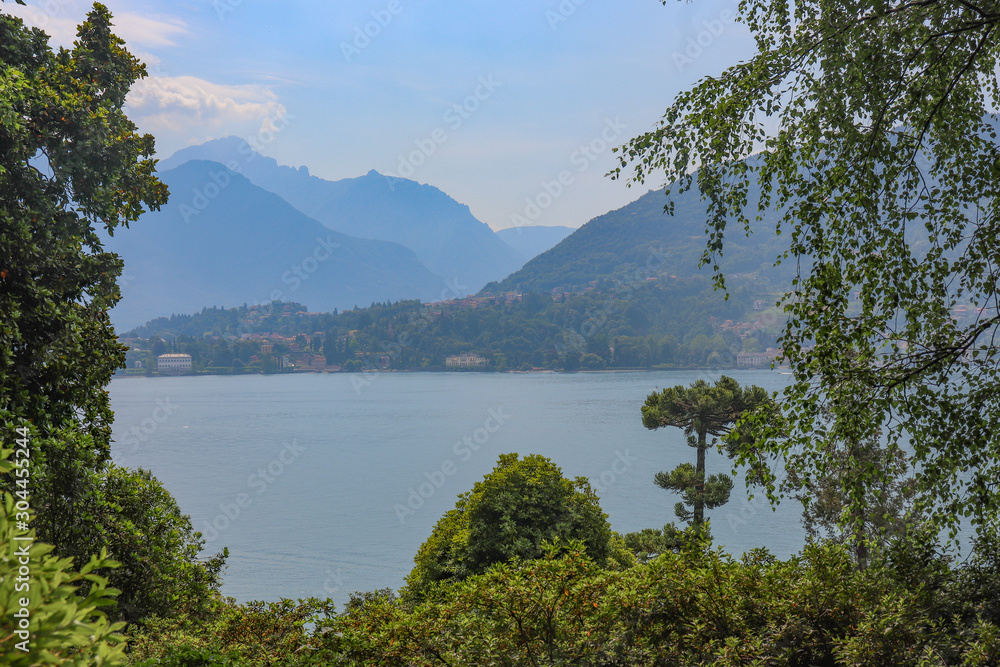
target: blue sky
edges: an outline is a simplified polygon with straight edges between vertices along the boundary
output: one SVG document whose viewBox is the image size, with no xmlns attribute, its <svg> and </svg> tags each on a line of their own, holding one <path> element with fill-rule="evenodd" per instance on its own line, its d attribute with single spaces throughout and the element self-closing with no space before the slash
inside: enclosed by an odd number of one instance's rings
<svg viewBox="0 0 1000 667">
<path fill-rule="evenodd" d="M 496 230 L 524 223 L 578 227 L 593 217 L 631 202 L 660 181 L 630 189 L 604 176 L 616 164 L 610 148 L 652 127 L 677 92 L 754 53 L 746 28 L 734 22 L 736 3 L 730 0 L 661 4 L 655 0 L 546 0 L 497 3 L 417 2 L 410 0 L 357 0 L 334 2 L 235 0 L 112 0 L 105 3 L 115 16 L 116 31 L 149 67 L 150 77 L 134 86 L 127 111 L 142 131 L 154 133 L 162 158 L 185 146 L 229 135 L 241 136 L 283 164 L 309 166 L 311 173 L 331 180 L 362 175 L 371 169 L 434 185 L 469 207 L 478 218 Z M 69 44 L 90 3 L 74 0 L 30 0 L 27 9 L 6 1 L 0 8 L 46 30 L 57 44 Z"/>
</svg>

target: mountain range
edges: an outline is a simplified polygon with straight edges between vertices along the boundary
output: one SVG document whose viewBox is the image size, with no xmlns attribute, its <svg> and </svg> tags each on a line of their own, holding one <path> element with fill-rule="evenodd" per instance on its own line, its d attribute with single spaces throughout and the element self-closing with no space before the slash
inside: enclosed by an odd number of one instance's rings
<svg viewBox="0 0 1000 667">
<path fill-rule="evenodd" d="M 696 189 L 673 195 L 674 215 L 664 215 L 664 190 L 650 191 L 629 205 L 594 218 L 580 228 L 528 226 L 495 232 L 473 217 L 469 209 L 436 188 L 370 171 L 362 177 L 328 181 L 311 175 L 306 167 L 290 168 L 256 152 L 245 141 L 231 137 L 184 149 L 158 164 L 160 177 L 170 188 L 171 198 L 161 211 L 144 214 L 131 228 L 106 240 L 106 247 L 124 257 L 123 299 L 111 314 L 120 331 L 137 326 L 155 317 L 196 312 L 207 306 L 229 306 L 282 300 L 303 303 L 315 312 L 407 299 L 435 301 L 477 293 L 581 291 L 604 279 L 627 280 L 636 275 L 695 276 L 705 245 L 706 208 Z M 736 229 L 727 234 L 723 270 L 786 283 L 793 267 L 772 266 L 785 242 L 772 232 L 776 214 L 770 213 L 756 224 L 753 236 Z"/>
<path fill-rule="evenodd" d="M 106 248 L 122 256 L 126 265 L 121 282 L 123 299 L 111 313 L 118 328 L 130 328 L 163 314 L 195 312 L 206 306 L 266 302 L 276 297 L 306 303 L 312 310 L 344 309 L 384 300 L 417 299 L 433 301 L 473 294 L 489 281 L 501 279 L 572 231 L 567 228 L 524 228 L 509 245 L 462 205 L 435 187 L 370 171 L 362 177 L 328 181 L 311 175 L 307 167 L 288 167 L 260 154 L 242 139 L 230 137 L 183 149 L 158 164 L 158 176 L 170 187 L 170 201 L 160 211 L 146 213 L 128 230 L 106 238 Z M 326 257 L 326 239 L 337 248 L 321 263 L 315 255 Z"/>
<path fill-rule="evenodd" d="M 474 217 L 468 206 L 459 203 L 437 188 L 405 179 L 385 176 L 373 170 L 360 177 L 331 181 L 310 175 L 306 167 L 295 168 L 279 165 L 276 160 L 259 154 L 242 139 L 229 137 L 183 149 L 161 163 L 166 170 L 193 159 L 214 160 L 241 174 L 255 185 L 278 195 L 301 212 L 333 230 L 355 237 L 396 242 L 410 248 L 430 271 L 457 287 L 458 296 L 478 291 L 487 282 L 504 277 L 521 266 L 527 259 L 501 240 L 489 226 Z"/>
<path fill-rule="evenodd" d="M 159 211 L 146 213 L 135 223 L 105 240 L 105 247 L 124 257 L 125 267 L 121 281 L 123 299 L 112 311 L 112 319 L 121 331 L 163 314 L 195 312 L 206 306 L 293 300 L 324 311 L 404 297 L 438 300 L 445 288 L 442 279 L 428 270 L 411 250 L 397 243 L 356 238 L 328 229 L 291 206 L 279 196 L 258 187 L 244 177 L 215 162 L 194 160 L 158 174 L 171 190 L 170 201 Z"/>
</svg>

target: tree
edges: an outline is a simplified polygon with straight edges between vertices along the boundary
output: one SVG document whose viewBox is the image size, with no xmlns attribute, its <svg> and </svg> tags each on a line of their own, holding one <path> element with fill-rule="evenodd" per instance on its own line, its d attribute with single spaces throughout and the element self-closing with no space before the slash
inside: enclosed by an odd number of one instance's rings
<svg viewBox="0 0 1000 667">
<path fill-rule="evenodd" d="M 107 314 L 120 297 L 121 259 L 103 249 L 97 226 L 111 234 L 166 202 L 167 189 L 154 175 L 154 143 L 151 135 L 140 135 L 121 109 L 130 86 L 146 72 L 111 31 L 111 14 L 97 3 L 79 29 L 73 48 L 53 52 L 43 31 L 26 28 L 20 20 L 0 13 L 0 314 L 0 442 L 12 442 L 19 428 L 30 434 L 32 472 L 28 489 L 39 539 L 52 545 L 54 554 L 86 563 L 92 553 L 105 547 L 126 562 L 125 568 L 106 571 L 107 578 L 126 592 L 124 599 L 145 613 L 172 613 L 191 608 L 192 581 L 199 581 L 206 596 L 217 583 L 219 560 L 204 566 L 194 560 L 199 540 L 164 490 L 146 473 L 126 473 L 110 465 L 111 411 L 107 386 L 115 369 L 124 365 L 124 354 Z M 0 491 L 17 489 L 14 476 L 0 474 Z"/>
<path fill-rule="evenodd" d="M 848 2 L 750 0 L 740 6 L 741 18 L 756 38 L 757 54 L 678 95 L 655 128 L 624 145 L 614 177 L 629 169 L 634 183 L 664 172 L 669 193 L 697 186 L 708 205 L 707 242 L 701 263 L 713 265 L 718 287 L 726 286 L 720 267 L 727 232 L 750 233 L 761 225 L 788 232 L 787 252 L 777 259 L 795 262 L 797 276 L 783 300 L 788 317 L 780 341 L 795 378 L 782 403 L 789 420 L 786 439 L 758 428 L 758 443 L 779 459 L 799 452 L 814 476 L 835 465 L 834 433 L 850 442 L 863 442 L 868 431 L 883 429 L 892 447 L 910 441 L 920 470 L 918 504 L 928 509 L 932 520 L 955 530 L 966 515 L 978 529 L 1000 505 L 1000 400 L 996 337 L 1000 323 L 996 239 L 1000 233 L 1000 154 L 991 110 L 999 107 L 1000 15 L 991 4 L 945 0 L 918 2 L 895 0 L 860 5 Z M 849 504 L 863 507 L 866 489 L 887 483 L 888 472 L 874 467 L 852 481 Z M 769 493 L 776 500 L 775 475 L 770 476 Z M 968 306 L 968 317 L 955 312 L 956 306 Z"/>
<path fill-rule="evenodd" d="M 794 455 L 789 459 L 782 488 L 803 504 L 803 525 L 810 540 L 820 539 L 849 544 L 860 567 L 866 567 L 870 544 L 885 549 L 891 540 L 904 537 L 918 522 L 912 506 L 916 482 L 912 474 L 909 458 L 902 450 L 880 445 L 880 433 L 872 432 L 864 442 L 847 442 L 840 440 L 826 443 L 825 457 L 836 462 L 822 478 L 810 475 L 803 454 Z M 863 485 L 869 495 L 862 504 L 850 502 L 849 490 L 859 486 L 856 478 L 866 475 L 873 467 L 885 472 L 886 483 Z M 845 510 L 856 513 L 845 517 Z"/>
<path fill-rule="evenodd" d="M 109 233 L 137 219 L 144 207 L 157 208 L 166 201 L 167 188 L 154 177 L 153 140 L 149 134 L 140 136 L 121 110 L 130 85 L 145 74 L 145 68 L 124 49 L 122 41 L 110 33 L 110 13 L 98 3 L 80 28 L 73 49 L 52 53 L 41 30 L 25 28 L 19 19 L 0 14 L 0 81 L 5 92 L 0 105 L 0 143 L 3 147 L 0 172 L 0 311 L 5 314 L 0 329 L 0 409 L 32 421 L 39 435 L 70 425 L 92 436 L 98 453 L 106 456 L 112 416 L 104 387 L 124 357 L 106 313 L 121 296 L 116 282 L 123 265 L 114 254 L 105 252 L 93 226 L 102 225 Z"/>
<path fill-rule="evenodd" d="M 123 265 L 115 254 L 104 252 L 93 226 L 102 225 L 109 233 L 137 219 L 144 206 L 156 208 L 166 200 L 166 187 L 153 177 L 152 136 L 139 134 L 121 111 L 129 85 L 145 74 L 144 67 L 123 49 L 123 42 L 110 33 L 110 13 L 98 3 L 79 30 L 73 49 L 52 53 L 43 32 L 26 29 L 20 20 L 0 14 L 0 84 L 5 92 L 0 104 L 0 283 L 0 408 L 0 435 L 8 436 L 12 428 L 30 421 L 40 464 L 64 465 L 66 455 L 90 469 L 108 458 L 112 415 L 105 386 L 124 361 L 124 348 L 118 343 L 106 312 L 121 298 L 116 282 Z M 82 483 L 78 474 L 51 481 L 61 486 L 37 509 L 43 526 L 48 515 L 66 510 L 60 501 L 75 496 Z M 68 441 L 78 446 L 75 452 L 57 451 Z M 61 535 L 46 535 L 40 534 L 59 548 Z"/>
<path fill-rule="evenodd" d="M 710 544 L 711 536 L 705 531 L 700 528 L 690 527 L 686 530 L 680 530 L 672 522 L 659 529 L 645 528 L 636 532 L 623 534 L 623 540 L 627 549 L 636 556 L 638 562 L 646 563 L 665 553 L 674 552 L 679 552 L 686 547 L 700 543 Z"/>
<path fill-rule="evenodd" d="M 470 575 L 484 572 L 493 565 L 517 558 L 535 559 L 544 556 L 546 543 L 578 540 L 584 544 L 589 557 L 603 567 L 630 560 L 620 539 L 612 530 L 586 478 L 565 479 L 559 468 L 546 457 L 531 454 L 520 460 L 517 454 L 500 455 L 496 468 L 468 492 L 459 496 L 456 506 L 441 518 L 415 557 L 415 567 L 407 578 L 408 587 L 418 594 L 434 581 L 460 580 Z"/>
<path fill-rule="evenodd" d="M 108 555 L 120 564 L 115 570 L 107 573 L 119 591 L 117 608 L 108 614 L 115 620 L 133 622 L 153 616 L 168 617 L 178 615 L 188 618 L 204 618 L 216 600 L 228 551 L 224 549 L 221 553 L 203 562 L 197 559 L 205 541 L 193 530 L 189 517 L 183 514 L 175 500 L 148 470 L 133 470 L 110 464 L 101 473 L 96 491 L 75 518 L 80 523 L 89 518 L 97 529 L 88 542 L 107 545 Z"/>
<path fill-rule="evenodd" d="M 682 463 L 669 473 L 659 471 L 654 478 L 656 484 L 662 488 L 682 494 L 683 501 L 675 504 L 675 513 L 680 520 L 689 522 L 696 527 L 703 526 L 705 509 L 713 509 L 727 503 L 734 483 L 730 477 L 723 473 L 714 474 L 706 478 L 706 452 L 709 446 L 708 435 L 715 437 L 728 434 L 744 414 L 768 404 L 768 393 L 756 385 L 745 389 L 729 376 L 723 376 L 712 385 L 703 380 L 697 380 L 688 387 L 680 385 L 649 394 L 642 409 L 642 423 L 648 429 L 653 430 L 668 426 L 682 428 L 687 436 L 687 444 L 697 450 L 696 464 Z"/>
</svg>

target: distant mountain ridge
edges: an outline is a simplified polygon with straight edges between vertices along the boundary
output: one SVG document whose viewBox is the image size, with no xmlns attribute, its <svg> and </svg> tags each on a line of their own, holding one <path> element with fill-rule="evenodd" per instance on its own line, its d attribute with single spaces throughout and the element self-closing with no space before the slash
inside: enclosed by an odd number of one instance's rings
<svg viewBox="0 0 1000 667">
<path fill-rule="evenodd" d="M 123 256 L 122 300 L 111 312 L 112 320 L 121 331 L 165 314 L 197 312 L 206 306 L 269 302 L 278 299 L 299 301 L 318 311 L 364 306 L 377 301 L 414 298 L 439 300 L 445 284 L 421 263 L 411 249 L 391 242 L 355 238 L 329 229 L 297 210 L 278 196 L 259 187 L 218 163 L 207 161 L 189 161 L 158 174 L 171 190 L 170 201 L 160 211 L 146 213 L 132 226 L 105 240 L 105 247 Z"/>
<path fill-rule="evenodd" d="M 667 201 L 663 190 L 650 191 L 629 205 L 594 218 L 547 251 L 529 261 L 520 269 L 503 280 L 486 286 L 482 292 L 573 290 L 585 288 L 596 281 L 632 273 L 640 269 L 656 274 L 685 276 L 710 274 L 708 266 L 699 271 L 698 264 L 706 246 L 706 206 L 696 188 L 673 195 L 674 213 L 670 216 L 663 211 Z M 722 266 L 726 273 L 754 274 L 775 281 L 783 282 L 791 278 L 792 267 L 774 267 L 773 263 L 785 246 L 785 239 L 774 234 L 774 225 L 779 216 L 773 212 L 768 212 L 762 220 L 754 225 L 754 233 L 749 237 L 735 225 L 727 236 Z"/>
<path fill-rule="evenodd" d="M 334 230 L 356 237 L 396 242 L 411 249 L 430 270 L 453 285 L 454 297 L 476 292 L 487 282 L 504 278 L 523 264 L 525 258 L 504 242 L 485 224 L 475 218 L 467 206 L 459 203 L 437 188 L 405 179 L 381 175 L 373 169 L 361 177 L 330 181 L 310 175 L 307 168 L 282 166 L 275 160 L 257 153 L 243 139 L 228 137 L 183 149 L 161 163 L 164 168 L 170 169 L 193 159 L 213 160 L 242 175 L 255 185 L 278 195 L 301 212 Z"/>
</svg>

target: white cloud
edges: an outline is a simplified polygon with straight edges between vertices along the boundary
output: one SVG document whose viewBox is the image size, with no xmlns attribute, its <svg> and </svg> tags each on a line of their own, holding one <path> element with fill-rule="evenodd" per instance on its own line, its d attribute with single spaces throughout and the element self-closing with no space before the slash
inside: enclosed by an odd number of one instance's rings
<svg viewBox="0 0 1000 667">
<path fill-rule="evenodd" d="M 154 47 L 176 46 L 174 38 L 187 36 L 191 35 L 183 21 L 172 17 L 151 18 L 127 12 L 118 12 L 113 15 L 113 32 L 124 39 L 130 45 L 140 45 L 144 47 Z"/>
<path fill-rule="evenodd" d="M 71 46 L 76 37 L 78 25 L 83 22 L 91 8 L 91 3 L 74 0 L 43 0 L 24 7 L 8 1 L 4 3 L 4 12 L 20 18 L 29 26 L 40 28 L 50 35 L 54 44 L 67 47 Z M 149 17 L 125 11 L 116 11 L 112 8 L 112 31 L 127 42 L 130 48 L 137 46 L 153 48 L 157 47 L 176 46 L 175 38 L 191 35 L 183 21 L 177 18 L 166 16 Z"/>
<path fill-rule="evenodd" d="M 254 130 L 272 128 L 275 120 L 286 116 L 286 109 L 270 89 L 259 85 L 246 85 L 230 86 L 217 84 L 192 76 L 174 77 L 150 77 L 137 82 L 130 91 L 127 102 L 127 114 L 145 131 L 167 131 L 191 135 L 214 134 L 220 130 L 228 134 L 241 131 L 251 125 Z"/>
<path fill-rule="evenodd" d="M 42 29 L 51 37 L 51 41 L 56 45 L 70 47 L 75 39 L 78 25 L 80 21 L 74 18 L 80 13 L 76 11 L 76 3 L 71 0 L 51 0 L 35 5 L 23 6 L 8 2 L 3 3 L 4 13 L 20 18 L 28 26 Z"/>
</svg>

